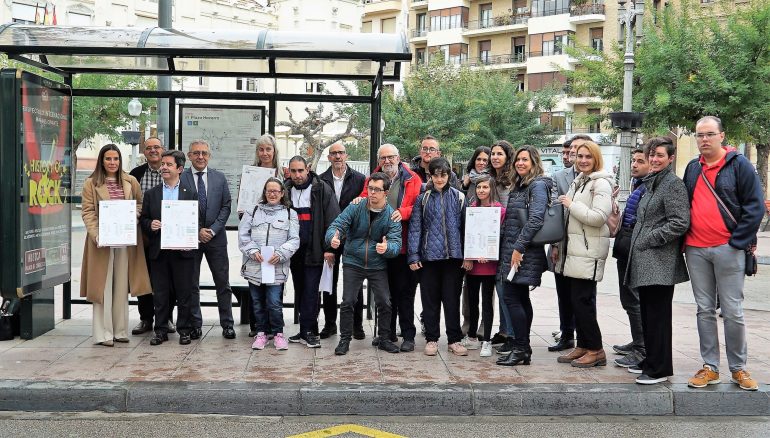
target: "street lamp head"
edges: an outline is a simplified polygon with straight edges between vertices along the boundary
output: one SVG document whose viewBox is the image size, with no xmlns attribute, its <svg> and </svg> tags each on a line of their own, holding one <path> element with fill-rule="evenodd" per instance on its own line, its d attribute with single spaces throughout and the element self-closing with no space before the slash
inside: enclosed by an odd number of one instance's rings
<svg viewBox="0 0 770 438">
<path fill-rule="evenodd" d="M 623 8 L 625 5 L 627 1 L 628 0 L 618 0 L 618 3 L 621 8 Z"/>
<path fill-rule="evenodd" d="M 128 104 L 128 112 L 131 117 L 137 117 L 141 114 L 142 110 L 142 105 L 138 98 L 132 98 L 132 99 Z"/>
</svg>

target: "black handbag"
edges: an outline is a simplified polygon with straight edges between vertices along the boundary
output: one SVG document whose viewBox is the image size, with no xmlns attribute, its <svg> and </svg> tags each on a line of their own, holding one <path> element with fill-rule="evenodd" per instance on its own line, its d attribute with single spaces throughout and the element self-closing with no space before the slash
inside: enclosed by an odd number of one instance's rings
<svg viewBox="0 0 770 438">
<path fill-rule="evenodd" d="M 14 314 L 17 306 L 14 304 L 18 303 L 18 300 L 11 300 L 5 299 L 0 307 L 0 341 L 13 340 L 15 336 L 14 327 Z"/>
<path fill-rule="evenodd" d="M 549 202 L 545 212 L 543 225 L 532 238 L 529 245 L 538 246 L 559 242 L 563 240 L 565 235 L 564 214 L 564 209 L 561 203 L 553 204 L 549 198 Z M 523 228 L 528 221 L 529 199 L 530 194 L 528 190 L 526 203 L 527 209 L 517 208 L 516 210 L 517 218 Z"/>
</svg>

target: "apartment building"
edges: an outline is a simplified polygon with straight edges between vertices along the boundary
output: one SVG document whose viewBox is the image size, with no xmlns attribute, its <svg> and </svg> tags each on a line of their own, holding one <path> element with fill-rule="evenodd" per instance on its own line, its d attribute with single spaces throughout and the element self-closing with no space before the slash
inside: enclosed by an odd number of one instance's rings
<svg viewBox="0 0 770 438">
<path fill-rule="evenodd" d="M 363 0 L 363 14 L 361 20 L 361 33 L 401 34 L 405 36 L 409 34 L 409 0 Z M 386 81 L 383 88 L 389 88 L 398 95 L 403 89 L 401 82 Z M 402 66 L 401 79 L 405 78 L 408 69 Z"/>
<path fill-rule="evenodd" d="M 446 63 L 504 71 L 523 90 L 539 90 L 553 82 L 565 83 L 565 79 L 558 69 L 580 69 L 578 62 L 564 52 L 563 47 L 578 44 L 602 51 L 610 48 L 612 39 L 618 39 L 617 3 L 600 0 L 404 0 L 409 5 L 409 40 L 414 56 L 411 68 L 419 68 L 440 52 Z M 589 122 L 590 115 L 600 113 L 601 101 L 591 97 L 565 97 L 550 111 L 542 113 L 539 121 L 552 125 L 561 136 L 557 142 L 572 134 L 585 133 L 605 144 L 609 142 L 601 133 L 605 131 L 598 121 Z M 550 158 L 556 158 L 557 148 L 546 149 L 543 154 Z M 615 155 L 615 151 L 606 151 L 610 155 Z"/>
</svg>

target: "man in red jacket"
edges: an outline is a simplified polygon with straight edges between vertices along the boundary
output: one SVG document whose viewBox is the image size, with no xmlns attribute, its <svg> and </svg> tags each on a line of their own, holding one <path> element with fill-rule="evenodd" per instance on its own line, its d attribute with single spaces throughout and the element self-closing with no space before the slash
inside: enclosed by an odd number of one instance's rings
<svg viewBox="0 0 770 438">
<path fill-rule="evenodd" d="M 402 245 L 400 253 L 397 257 L 388 259 L 388 279 L 390 288 L 392 313 L 391 320 L 391 341 L 397 341 L 395 326 L 397 314 L 400 322 L 401 333 L 404 339 L 400 347 L 401 351 L 406 352 L 413 351 L 416 332 L 414 321 L 414 302 L 417 283 L 416 275 L 409 269 L 406 254 L 406 240 L 408 233 L 408 226 L 414 204 L 420 192 L 422 182 L 419 176 L 409 168 L 407 164 L 400 161 L 399 150 L 393 144 L 384 144 L 378 150 L 378 166 L 373 172 L 384 172 L 391 180 L 391 187 L 388 193 L 387 202 L 395 210 L 391 217 L 395 221 L 401 221 L 402 229 Z M 360 197 L 367 197 L 368 177 Z M 374 344 L 379 340 L 375 339 Z"/>
</svg>

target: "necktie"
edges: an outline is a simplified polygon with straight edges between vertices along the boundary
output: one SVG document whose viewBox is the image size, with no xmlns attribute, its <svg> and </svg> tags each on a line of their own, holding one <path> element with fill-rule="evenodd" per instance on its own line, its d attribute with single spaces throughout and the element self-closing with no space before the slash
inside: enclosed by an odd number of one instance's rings
<svg viewBox="0 0 770 438">
<path fill-rule="evenodd" d="M 198 177 L 197 187 L 199 204 L 199 209 L 201 217 L 201 220 L 205 221 L 206 216 L 207 202 L 206 187 L 203 178 L 204 172 L 201 171 L 196 173 Z"/>
</svg>

